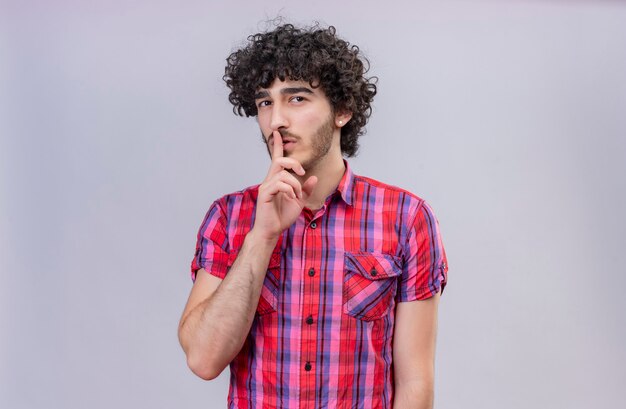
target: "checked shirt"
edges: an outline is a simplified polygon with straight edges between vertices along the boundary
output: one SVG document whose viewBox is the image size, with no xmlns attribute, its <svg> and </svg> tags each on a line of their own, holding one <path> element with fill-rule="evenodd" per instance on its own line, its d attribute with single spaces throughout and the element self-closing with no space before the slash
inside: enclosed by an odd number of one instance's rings
<svg viewBox="0 0 626 409">
<path fill-rule="evenodd" d="M 323 207 L 313 212 L 305 208 L 291 227 L 284 231 L 271 256 L 253 324 L 242 349 L 230 365 L 229 408 L 391 408 L 393 399 L 392 342 L 396 303 L 428 299 L 444 288 L 447 280 L 447 263 L 437 221 L 430 207 L 420 198 L 408 192 L 352 173 L 346 161 L 346 170 L 335 192 L 328 197 Z M 235 259 L 246 235 L 253 225 L 258 185 L 220 198 L 211 205 L 199 230 L 195 255 L 191 267 L 193 278 L 200 268 L 217 277 L 224 278 Z"/>
</svg>

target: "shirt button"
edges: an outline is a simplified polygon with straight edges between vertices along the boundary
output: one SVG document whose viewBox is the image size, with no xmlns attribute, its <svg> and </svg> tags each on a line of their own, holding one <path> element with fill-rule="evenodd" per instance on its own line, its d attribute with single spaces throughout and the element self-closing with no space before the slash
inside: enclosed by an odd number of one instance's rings
<svg viewBox="0 0 626 409">
<path fill-rule="evenodd" d="M 374 268 L 372 268 L 370 273 L 372 273 L 370 274 L 374 277 L 377 276 L 378 273 L 376 269 Z"/>
<path fill-rule="evenodd" d="M 307 362 L 304 367 L 305 371 L 307 371 L 307 372 L 311 370 L 312 366 L 311 366 L 310 362 Z"/>
<path fill-rule="evenodd" d="M 315 272 L 314 268 L 311 267 L 309 271 L 308 270 L 308 274 L 311 278 L 312 277 L 315 275 Z"/>
<path fill-rule="evenodd" d="M 313 324 L 314 320 L 312 316 L 310 314 L 306 319 L 306 323 L 309 325 Z"/>
<path fill-rule="evenodd" d="M 314 229 L 317 227 L 317 223 L 316 222 L 312 222 L 310 225 L 311 228 Z"/>
</svg>

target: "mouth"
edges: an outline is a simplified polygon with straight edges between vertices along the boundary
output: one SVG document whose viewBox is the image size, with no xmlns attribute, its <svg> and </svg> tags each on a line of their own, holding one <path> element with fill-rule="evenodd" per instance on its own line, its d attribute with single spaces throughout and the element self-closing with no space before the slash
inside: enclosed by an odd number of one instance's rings
<svg viewBox="0 0 626 409">
<path fill-rule="evenodd" d="M 284 140 L 283 143 L 283 149 L 288 149 L 292 147 L 296 144 L 296 141 L 294 140 Z"/>
<path fill-rule="evenodd" d="M 289 136 L 282 136 L 283 149 L 284 148 L 289 148 L 294 146 L 297 142 L 297 138 Z M 268 146 L 272 146 L 274 142 L 274 138 L 272 134 L 268 139 L 267 142 Z"/>
</svg>

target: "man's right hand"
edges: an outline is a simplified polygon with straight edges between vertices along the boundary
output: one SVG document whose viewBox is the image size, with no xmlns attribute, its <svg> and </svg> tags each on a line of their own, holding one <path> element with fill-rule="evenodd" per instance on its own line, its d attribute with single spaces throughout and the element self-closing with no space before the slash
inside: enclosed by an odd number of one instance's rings
<svg viewBox="0 0 626 409">
<path fill-rule="evenodd" d="M 259 187 L 257 200 L 255 220 L 253 231 L 264 239 L 273 240 L 277 239 L 283 231 L 294 223 L 305 205 L 307 199 L 311 194 L 317 182 L 317 176 L 311 176 L 302 184 L 288 169 L 300 176 L 305 176 L 305 171 L 300 162 L 292 158 L 284 157 L 282 138 L 279 131 L 273 131 L 272 161 L 267 176 Z"/>
</svg>

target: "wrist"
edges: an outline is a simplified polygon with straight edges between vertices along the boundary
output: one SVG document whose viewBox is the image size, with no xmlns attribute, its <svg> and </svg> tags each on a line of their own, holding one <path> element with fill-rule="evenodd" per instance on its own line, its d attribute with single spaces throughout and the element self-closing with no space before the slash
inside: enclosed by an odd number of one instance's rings
<svg viewBox="0 0 626 409">
<path fill-rule="evenodd" d="M 253 227 L 246 235 L 245 241 L 254 246 L 268 247 L 273 250 L 277 243 L 280 236 L 280 234 L 270 234 L 263 232 L 259 231 Z"/>
</svg>

